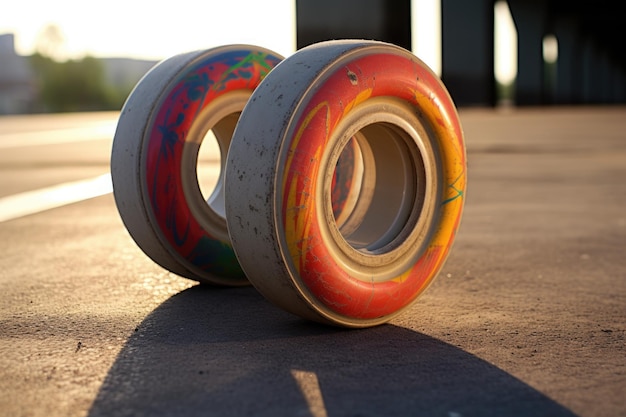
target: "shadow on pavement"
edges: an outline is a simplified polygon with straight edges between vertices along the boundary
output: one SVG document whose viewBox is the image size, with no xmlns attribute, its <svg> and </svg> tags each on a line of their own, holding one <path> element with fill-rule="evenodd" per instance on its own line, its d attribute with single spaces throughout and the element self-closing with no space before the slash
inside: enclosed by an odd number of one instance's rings
<svg viewBox="0 0 626 417">
<path fill-rule="evenodd" d="M 297 375 L 308 375 L 309 380 L 317 378 L 319 390 L 312 385 L 321 396 L 327 416 L 533 416 L 570 417 L 574 414 L 524 383 L 481 359 L 431 337 L 392 325 L 386 325 L 364 330 L 344 330 L 308 323 L 271 306 L 253 288 L 217 289 L 195 286 L 172 297 L 149 315 L 130 338 L 112 366 L 90 411 L 89 416 L 318 416 L 320 410 L 309 406 L 311 386 L 303 388 Z"/>
</svg>

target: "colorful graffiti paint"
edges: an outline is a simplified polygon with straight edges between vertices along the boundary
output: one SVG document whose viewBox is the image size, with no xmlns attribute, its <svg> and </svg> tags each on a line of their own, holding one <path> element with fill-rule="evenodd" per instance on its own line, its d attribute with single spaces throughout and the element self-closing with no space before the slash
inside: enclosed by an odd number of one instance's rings
<svg viewBox="0 0 626 417">
<path fill-rule="evenodd" d="M 172 87 L 162 99 L 153 120 L 146 151 L 146 188 L 149 199 L 149 207 L 162 235 L 181 257 L 198 269 L 226 278 L 244 278 L 229 241 L 220 240 L 202 228 L 192 214 L 186 200 L 181 182 L 181 166 L 183 146 L 194 121 L 203 108 L 222 95 L 237 90 L 247 90 L 251 93 L 272 68 L 281 61 L 280 57 L 246 48 L 241 48 L 210 55 L 192 65 L 175 80 Z"/>
<path fill-rule="evenodd" d="M 326 77 L 297 122 L 297 127 L 291 140 L 281 186 L 282 199 L 281 220 L 289 253 L 296 271 L 312 294 L 329 309 L 344 316 L 362 319 L 373 319 L 391 314 L 405 307 L 425 289 L 442 266 L 454 238 L 461 216 L 466 178 L 465 151 L 462 132 L 454 106 L 443 86 L 433 73 L 422 64 L 406 56 L 391 53 L 369 55 L 355 59 Z M 318 207 L 314 200 L 319 191 L 319 182 L 312 180 L 319 175 L 321 157 L 333 130 L 347 112 L 372 97 L 395 97 L 410 103 L 421 112 L 437 139 L 441 157 L 445 188 L 441 193 L 442 199 L 438 206 L 438 223 L 425 251 L 413 266 L 399 275 L 384 282 L 368 282 L 354 277 L 333 259 L 329 253 L 320 230 Z"/>
</svg>

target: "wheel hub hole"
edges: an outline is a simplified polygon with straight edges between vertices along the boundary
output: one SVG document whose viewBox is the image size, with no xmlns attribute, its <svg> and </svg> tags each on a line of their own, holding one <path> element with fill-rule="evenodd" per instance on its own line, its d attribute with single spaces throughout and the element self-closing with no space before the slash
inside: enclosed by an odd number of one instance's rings
<svg viewBox="0 0 626 417">
<path fill-rule="evenodd" d="M 225 207 L 224 184 L 223 177 L 225 169 L 225 163 L 228 150 L 240 113 L 234 113 L 225 117 L 208 130 L 201 142 L 198 152 L 196 171 L 198 184 L 202 197 L 213 211 L 220 217 L 226 218 Z"/>
<path fill-rule="evenodd" d="M 197 169 L 197 178 L 199 187 L 204 200 L 208 201 L 215 190 L 219 179 L 221 158 L 219 145 L 212 130 L 209 130 L 204 137 L 200 146 L 198 154 Z"/>
<path fill-rule="evenodd" d="M 349 140 L 341 152 L 336 163 L 331 188 L 331 206 L 336 225 L 345 241 L 354 249 L 365 254 L 376 254 L 388 252 L 399 246 L 414 227 L 422 208 L 425 191 L 425 168 L 419 152 L 409 135 L 400 128 L 389 123 L 376 123 L 364 127 Z"/>
</svg>

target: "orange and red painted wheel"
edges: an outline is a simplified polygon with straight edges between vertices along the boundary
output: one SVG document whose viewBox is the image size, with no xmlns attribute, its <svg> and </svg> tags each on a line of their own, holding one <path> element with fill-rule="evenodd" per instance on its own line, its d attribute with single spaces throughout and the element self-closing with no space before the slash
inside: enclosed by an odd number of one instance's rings
<svg viewBox="0 0 626 417">
<path fill-rule="evenodd" d="M 137 85 L 123 107 L 114 139 L 111 160 L 111 169 L 115 200 L 122 219 L 131 236 L 142 250 L 159 265 L 174 273 L 205 283 L 220 285 L 246 285 L 248 282 L 235 257 L 226 228 L 223 179 L 227 151 L 239 115 L 253 91 L 267 74 L 283 59 L 280 55 L 266 49 L 247 45 L 231 45 L 176 56 L 162 62 L 150 71 Z M 210 129 L 213 133 L 220 147 L 221 161 L 220 175 L 212 194 L 205 200 L 200 189 L 197 173 L 199 147 Z"/>
<path fill-rule="evenodd" d="M 278 65 L 254 91 L 238 122 L 229 151 L 225 177 L 225 213 L 233 248 L 248 279 L 268 300 L 293 313 L 312 320 L 347 327 L 366 327 L 386 322 L 408 307 L 434 279 L 447 257 L 461 219 L 466 183 L 465 142 L 455 106 L 441 81 L 415 56 L 398 46 L 372 41 L 329 41 L 304 48 Z"/>
</svg>

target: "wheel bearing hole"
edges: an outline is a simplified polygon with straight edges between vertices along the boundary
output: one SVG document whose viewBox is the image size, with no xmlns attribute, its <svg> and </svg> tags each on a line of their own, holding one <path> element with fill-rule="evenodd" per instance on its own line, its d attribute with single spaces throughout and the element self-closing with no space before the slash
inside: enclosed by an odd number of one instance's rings
<svg viewBox="0 0 626 417">
<path fill-rule="evenodd" d="M 197 169 L 197 177 L 199 188 L 204 200 L 208 202 L 213 194 L 215 193 L 219 178 L 221 158 L 220 146 L 212 130 L 209 130 L 204 137 L 201 144 L 198 152 Z"/>
<path fill-rule="evenodd" d="M 204 136 L 200 144 L 196 164 L 196 177 L 199 189 L 203 199 L 216 214 L 222 218 L 226 217 L 224 187 L 224 179 L 225 165 L 228 150 L 240 113 L 238 112 L 229 115 L 218 121 Z M 216 171 L 216 163 L 219 167 Z"/>
<path fill-rule="evenodd" d="M 389 123 L 373 123 L 362 128 L 346 143 L 337 159 L 331 187 L 331 205 L 336 227 L 347 244 L 353 249 L 365 254 L 376 254 L 389 252 L 401 245 L 417 222 L 424 202 L 426 177 L 426 171 L 419 151 L 410 136 L 399 127 Z"/>
</svg>

